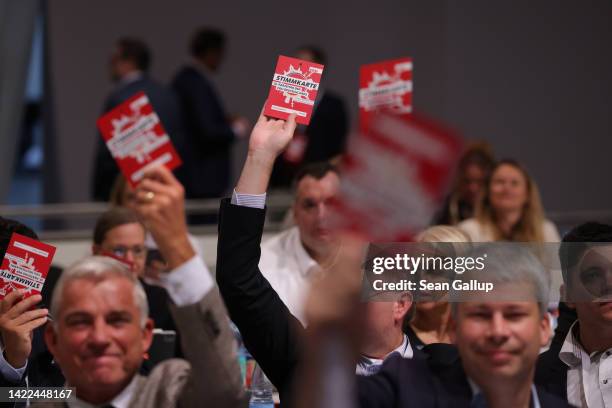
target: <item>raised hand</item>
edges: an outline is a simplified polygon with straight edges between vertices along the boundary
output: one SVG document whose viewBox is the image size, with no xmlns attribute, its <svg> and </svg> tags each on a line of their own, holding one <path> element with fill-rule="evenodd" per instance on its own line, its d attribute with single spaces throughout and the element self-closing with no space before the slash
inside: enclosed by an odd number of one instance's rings
<svg viewBox="0 0 612 408">
<path fill-rule="evenodd" d="M 135 210 L 140 216 L 148 229 L 151 233 L 170 269 L 176 268 L 193 257 L 195 253 L 189 241 L 184 208 L 184 188 L 168 169 L 163 166 L 159 166 L 148 170 L 143 179 L 138 185 L 135 191 L 136 201 Z"/>
<path fill-rule="evenodd" d="M 40 295 L 34 295 L 27 298 L 23 299 L 23 291 L 19 290 L 14 290 L 5 297 L 0 303 L 0 332 L 3 342 L 6 361 L 14 368 L 20 368 L 25 365 L 32 349 L 32 334 L 33 330 L 41 326 L 47 322 L 48 309 L 31 309 L 43 299 Z"/>
<path fill-rule="evenodd" d="M 266 191 L 274 163 L 278 155 L 287 147 L 293 136 L 296 127 L 295 114 L 290 115 L 287 121 L 267 118 L 263 113 L 263 108 L 260 116 L 251 133 L 249 144 L 249 151 L 239 180 L 236 189 L 239 193 L 252 194 L 262 194 Z"/>
</svg>

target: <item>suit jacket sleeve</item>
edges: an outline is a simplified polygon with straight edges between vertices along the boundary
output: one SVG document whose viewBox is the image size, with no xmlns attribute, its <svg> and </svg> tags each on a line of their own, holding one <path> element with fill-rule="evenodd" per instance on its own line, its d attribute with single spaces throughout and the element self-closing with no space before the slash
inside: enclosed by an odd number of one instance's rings
<svg viewBox="0 0 612 408">
<path fill-rule="evenodd" d="M 189 407 L 200 406 L 204 401 L 207 406 L 224 408 L 245 407 L 247 401 L 238 364 L 235 341 L 227 319 L 227 313 L 218 291 L 214 287 L 199 303 L 182 307 L 171 305 L 171 311 L 181 335 L 182 348 L 186 358 L 191 365 L 191 374 L 179 401 L 180 406 Z"/>
<path fill-rule="evenodd" d="M 260 365 L 270 380 L 282 394 L 288 390 L 294 373 L 298 354 L 298 339 L 303 335 L 304 329 L 296 318 L 292 316 L 278 295 L 261 273 L 258 267 L 260 256 L 260 247 L 265 215 L 265 210 L 232 205 L 228 199 L 223 199 L 221 205 L 219 223 L 219 235 L 216 278 L 222 295 L 225 301 L 232 319 L 239 329 L 247 348 Z"/>
</svg>

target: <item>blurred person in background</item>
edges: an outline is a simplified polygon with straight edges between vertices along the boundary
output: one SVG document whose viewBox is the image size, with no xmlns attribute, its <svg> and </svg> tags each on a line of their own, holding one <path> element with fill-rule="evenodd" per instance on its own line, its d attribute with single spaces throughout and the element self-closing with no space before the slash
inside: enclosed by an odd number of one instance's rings
<svg viewBox="0 0 612 408">
<path fill-rule="evenodd" d="M 535 377 L 538 384 L 572 404 L 580 407 L 601 408 L 612 405 L 612 226 L 595 222 L 589 222 L 573 228 L 564 237 L 559 250 L 564 285 L 562 290 L 564 303 L 560 305 L 559 325 L 549 350 L 540 356 Z"/>
<path fill-rule="evenodd" d="M 185 148 L 183 120 L 176 95 L 171 90 L 151 78 L 149 74 L 152 58 L 149 47 L 140 39 L 127 37 L 123 37 L 117 40 L 109 60 L 109 73 L 115 87 L 104 103 L 102 113 L 106 113 L 141 91 L 147 95 L 164 128 L 172 141 L 179 155 L 183 157 L 186 153 Z M 98 133 L 92 181 L 92 198 L 97 201 L 107 201 L 109 197 L 115 179 L 119 173 L 119 169 L 101 135 Z M 181 182 L 185 183 L 186 174 L 184 168 L 178 167 L 175 173 Z"/>
<path fill-rule="evenodd" d="M 414 347 L 421 348 L 428 344 L 437 343 L 451 343 L 451 329 L 450 324 L 451 312 L 447 294 L 435 293 L 428 294 L 420 291 L 413 305 L 413 314 L 406 331 Z M 427 229 L 417 235 L 416 241 L 420 243 L 432 243 L 434 248 L 436 243 L 447 243 L 452 246 L 437 246 L 440 250 L 453 253 L 439 254 L 443 256 L 458 256 L 461 252 L 466 252 L 469 247 L 470 240 L 468 236 L 458 228 L 450 226 L 435 226 Z M 429 280 L 442 278 L 446 281 L 452 280 L 452 275 L 444 277 L 422 275 L 421 278 Z"/>
<path fill-rule="evenodd" d="M 340 96 L 321 83 L 315 102 L 311 120 L 308 126 L 298 125 L 294 136 L 288 147 L 276 160 L 271 179 L 271 188 L 289 188 L 300 168 L 311 163 L 329 161 L 345 152 L 346 145 L 349 128 L 349 119 L 345 102 Z M 322 49 L 313 45 L 304 45 L 299 47 L 294 55 L 295 58 L 324 65 L 327 70 L 327 58 Z"/>
<path fill-rule="evenodd" d="M 484 194 L 481 198 L 474 217 L 461 222 L 458 227 L 468 234 L 473 242 L 505 241 L 526 242 L 559 242 L 560 238 L 556 226 L 550 221 L 545 218 L 539 192 L 536 183 L 529 175 L 523 166 L 513 160 L 506 159 L 498 162 L 485 186 Z"/>
<path fill-rule="evenodd" d="M 225 57 L 226 47 L 226 38 L 223 32 L 212 28 L 204 27 L 195 32 L 191 40 L 189 49 L 193 62 L 179 69 L 172 82 L 172 86 L 178 95 L 186 126 L 186 144 L 189 148 L 187 153 L 183 158 L 183 165 L 188 175 L 187 198 L 217 198 L 226 193 L 230 183 L 231 161 L 231 147 L 237 139 L 246 135 L 248 122 L 245 118 L 230 119 L 226 112 L 214 82 L 214 76 L 219 70 Z M 206 218 L 196 218 L 194 222 L 204 222 Z"/>
<path fill-rule="evenodd" d="M 458 163 L 456 175 L 451 193 L 446 199 L 441 210 L 434 218 L 432 224 L 437 225 L 455 225 L 464 220 L 474 216 L 475 209 L 482 195 L 491 172 L 495 165 L 495 161 L 489 145 L 483 142 L 469 145 Z"/>
</svg>

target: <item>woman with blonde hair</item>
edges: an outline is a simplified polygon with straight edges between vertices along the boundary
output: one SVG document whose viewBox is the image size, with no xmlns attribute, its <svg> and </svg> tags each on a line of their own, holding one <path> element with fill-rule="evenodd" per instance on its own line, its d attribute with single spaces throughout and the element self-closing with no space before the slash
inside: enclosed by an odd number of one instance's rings
<svg viewBox="0 0 612 408">
<path fill-rule="evenodd" d="M 432 293 L 421 291 L 415 300 L 414 311 L 409 323 L 405 330 L 413 347 L 421 348 L 425 345 L 435 343 L 451 343 L 449 332 L 450 308 L 447 294 L 438 292 Z M 439 256 L 455 256 L 469 252 L 471 245 L 469 237 L 457 227 L 440 225 L 431 227 L 421 232 L 415 239 L 420 243 L 433 243 L 432 247 Z M 452 279 L 454 272 L 450 272 L 447 276 L 440 276 L 438 271 L 432 271 L 420 277 L 429 281 L 444 279 Z"/>
<path fill-rule="evenodd" d="M 477 207 L 475 217 L 462 222 L 457 226 L 468 234 L 473 242 L 505 241 L 526 242 L 559 242 L 560 238 L 556 226 L 544 217 L 544 213 L 536 183 L 519 163 L 513 160 L 506 159 L 499 162 L 492 171 L 491 176 L 485 188 L 484 195 Z"/>
</svg>

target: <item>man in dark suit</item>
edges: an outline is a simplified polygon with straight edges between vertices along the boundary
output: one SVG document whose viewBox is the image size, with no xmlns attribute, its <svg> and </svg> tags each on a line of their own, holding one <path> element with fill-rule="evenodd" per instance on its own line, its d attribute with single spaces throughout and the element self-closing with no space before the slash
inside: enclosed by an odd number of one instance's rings
<svg viewBox="0 0 612 408">
<path fill-rule="evenodd" d="M 108 112 L 142 90 L 148 97 L 163 126 L 181 158 L 186 157 L 187 152 L 185 148 L 183 121 L 177 97 L 171 90 L 149 77 L 148 73 L 151 63 L 151 54 L 146 44 L 139 39 L 131 38 L 119 38 L 111 55 L 109 67 L 111 79 L 117 84 L 104 103 L 102 114 Z M 97 201 L 108 201 L 112 187 L 119 173 L 119 169 L 100 135 L 98 135 L 95 157 L 92 182 L 92 198 Z M 178 179 L 184 184 L 188 182 L 186 170 L 181 166 L 175 172 Z"/>
<path fill-rule="evenodd" d="M 212 75 L 218 71 L 223 60 L 225 47 L 225 36 L 218 30 L 203 27 L 193 37 L 191 44 L 191 55 L 194 60 L 192 64 L 182 67 L 172 81 L 172 86 L 179 98 L 186 125 L 186 140 L 190 155 L 185 157 L 184 165 L 191 178 L 191 183 L 187 188 L 188 198 L 210 198 L 223 196 L 230 183 L 231 148 L 234 141 L 246 133 L 247 122 L 241 118 L 230 122 L 217 91 L 211 79 Z"/>
<path fill-rule="evenodd" d="M 603 407 L 612 402 L 612 374 L 612 303 L 610 299 L 612 293 L 612 226 L 594 222 L 590 222 L 575 227 L 564 236 L 559 252 L 564 284 L 563 288 L 565 304 L 577 314 L 578 319 L 564 330 L 558 332 L 549 350 L 541 355 L 537 367 L 535 382 L 576 406 Z"/>
<path fill-rule="evenodd" d="M 428 359 L 400 359 L 394 356 L 387 360 L 378 375 L 357 378 L 357 397 L 351 394 L 349 386 L 344 396 L 336 395 L 339 400 L 365 407 L 389 408 L 394 407 L 471 407 L 568 407 L 567 403 L 533 384 L 533 377 L 540 348 L 549 340 L 549 323 L 546 313 L 549 286 L 545 271 L 532 253 L 522 248 L 510 247 L 495 247 L 490 245 L 478 248 L 469 256 L 476 258 L 487 254 L 484 271 L 467 271 L 460 277 L 463 282 L 476 281 L 494 283 L 494 291 L 487 293 L 475 290 L 451 291 L 452 311 L 451 331 L 456 353 L 447 345 L 429 345 Z M 308 359 L 301 380 L 303 387 L 297 407 L 317 406 L 322 390 L 315 385 L 325 383 L 328 373 L 334 373 L 338 383 L 338 374 L 347 364 L 337 357 L 332 358 L 331 350 L 337 355 L 349 355 L 358 332 L 354 328 L 361 318 L 353 311 L 359 298 L 361 276 L 355 272 L 362 263 L 363 242 L 349 236 L 343 240 L 343 251 L 334 270 L 314 288 L 306 309 L 312 325 L 308 342 L 308 355 L 320 357 Z"/>
<path fill-rule="evenodd" d="M 311 120 L 308 126 L 298 125 L 294 138 L 284 153 L 280 155 L 276 161 L 271 179 L 271 187 L 289 187 L 297 172 L 302 166 L 313 163 L 327 161 L 343 153 L 345 149 L 349 127 L 349 118 L 344 100 L 331 90 L 321 88 L 317 96 Z M 325 53 L 316 46 L 306 45 L 298 48 L 295 57 L 304 60 L 324 65 L 327 63 Z"/>
</svg>

